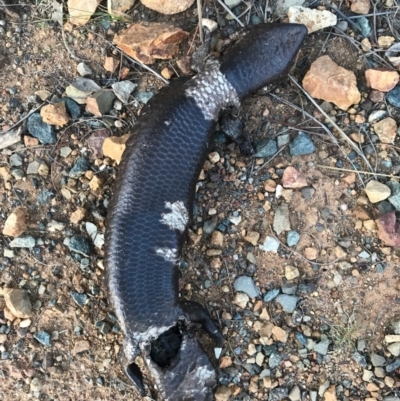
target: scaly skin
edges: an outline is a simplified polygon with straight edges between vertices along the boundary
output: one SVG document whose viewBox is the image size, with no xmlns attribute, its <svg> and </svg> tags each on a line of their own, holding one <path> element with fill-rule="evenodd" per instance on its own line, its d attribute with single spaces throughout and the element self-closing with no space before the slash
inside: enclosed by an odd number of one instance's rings
<svg viewBox="0 0 400 401">
<path fill-rule="evenodd" d="M 222 338 L 207 311 L 198 304 L 179 299 L 177 263 L 191 216 L 196 183 L 210 146 L 216 122 L 221 110 L 230 105 L 238 106 L 243 98 L 267 84 L 285 77 L 307 32 L 305 26 L 292 24 L 261 24 L 251 28 L 224 56 L 221 65 L 217 62 L 210 62 L 204 71 L 185 83 L 167 87 L 154 96 L 144 109 L 127 143 L 114 188 L 114 194 L 109 208 L 106 238 L 106 265 L 110 300 L 113 305 L 125 336 L 122 358 L 122 364 L 127 374 L 143 393 L 145 392 L 141 373 L 134 359 L 140 354 L 145 361 L 161 397 L 169 401 L 205 401 L 213 399 L 212 391 L 216 383 L 216 373 L 193 333 L 185 328 L 188 321 L 200 322 L 208 333 L 216 339 Z M 179 351 L 167 368 L 161 368 L 151 359 L 151 343 L 179 322 L 182 339 Z"/>
</svg>

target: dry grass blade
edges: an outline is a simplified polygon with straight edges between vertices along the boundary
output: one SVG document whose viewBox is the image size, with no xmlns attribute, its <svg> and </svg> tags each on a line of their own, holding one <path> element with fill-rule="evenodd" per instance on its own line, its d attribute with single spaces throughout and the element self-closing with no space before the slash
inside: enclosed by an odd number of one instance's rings
<svg viewBox="0 0 400 401">
<path fill-rule="evenodd" d="M 115 48 L 119 49 L 117 50 L 123 53 L 125 57 L 131 61 L 133 63 L 138 65 L 144 69 L 150 72 L 166 84 L 168 85 L 169 83 L 169 81 L 164 78 L 158 73 L 154 70 L 148 66 L 130 57 L 125 53 L 124 53 L 122 49 L 118 47 Z"/>
<path fill-rule="evenodd" d="M 375 172 L 365 156 L 357 146 L 353 142 L 344 132 L 330 117 L 315 101 L 303 88 L 297 81 L 293 76 L 289 75 L 289 77 L 294 84 L 299 88 L 310 101 L 326 119 L 330 122 L 340 135 L 350 146 L 363 160 L 370 170 L 370 171 Z M 330 135 L 334 135 L 329 131 Z"/>
<path fill-rule="evenodd" d="M 334 167 L 322 165 L 318 165 L 316 166 L 324 169 L 333 170 L 344 172 L 351 172 L 361 174 L 377 176 L 395 179 L 400 179 L 400 177 L 398 176 L 380 173 L 370 172 L 368 171 L 356 170 L 341 168 Z"/>
<path fill-rule="evenodd" d="M 330 336 L 338 348 L 342 350 L 351 350 L 353 347 L 353 342 L 358 336 L 358 330 L 357 323 L 355 317 L 355 313 L 354 308 L 351 313 L 344 312 L 347 322 L 340 324 L 335 324 L 329 321 L 326 318 L 320 319 L 330 327 Z"/>
<path fill-rule="evenodd" d="M 197 4 L 198 20 L 198 25 L 200 40 L 202 44 L 204 42 L 203 31 L 202 14 L 202 7 L 201 0 L 197 0 Z"/>
<path fill-rule="evenodd" d="M 222 0 L 217 0 L 220 5 L 236 20 L 241 27 L 243 27 L 245 26 L 231 10 L 226 6 Z"/>
</svg>

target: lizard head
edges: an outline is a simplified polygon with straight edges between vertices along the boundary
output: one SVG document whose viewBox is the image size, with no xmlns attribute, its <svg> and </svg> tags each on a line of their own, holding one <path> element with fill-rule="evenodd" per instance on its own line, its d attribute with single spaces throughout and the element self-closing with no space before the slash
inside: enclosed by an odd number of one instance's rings
<svg viewBox="0 0 400 401">
<path fill-rule="evenodd" d="M 150 343 L 140 345 L 140 354 L 149 373 L 154 386 L 165 401 L 213 401 L 213 391 L 217 382 L 216 372 L 208 356 L 200 344 L 194 332 L 190 331 L 180 332 L 178 326 L 174 326 L 162 334 Z M 145 387 L 143 381 L 143 375 L 141 370 L 134 360 L 132 351 L 129 342 L 125 342 L 124 346 L 120 355 L 120 361 L 128 377 L 143 395 L 145 395 Z"/>
</svg>

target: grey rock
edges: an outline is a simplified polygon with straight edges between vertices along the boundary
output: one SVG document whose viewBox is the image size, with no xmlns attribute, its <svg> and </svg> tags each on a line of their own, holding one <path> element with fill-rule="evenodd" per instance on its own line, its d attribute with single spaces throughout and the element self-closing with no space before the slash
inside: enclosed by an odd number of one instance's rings
<svg viewBox="0 0 400 401">
<path fill-rule="evenodd" d="M 71 251 L 75 252 L 87 257 L 90 257 L 91 252 L 91 248 L 90 244 L 86 238 L 79 236 L 72 236 L 69 240 L 67 244 L 67 245 Z"/>
<path fill-rule="evenodd" d="M 259 246 L 260 249 L 266 252 L 272 252 L 277 253 L 278 250 L 280 245 L 279 241 L 273 237 L 267 236 L 264 242 L 264 243 Z"/>
<path fill-rule="evenodd" d="M 270 377 L 271 373 L 270 369 L 263 369 L 259 376 L 260 380 L 261 379 L 265 377 Z"/>
<path fill-rule="evenodd" d="M 279 295 L 280 291 L 279 289 L 271 289 L 273 290 L 269 290 L 264 296 L 264 302 L 270 302 L 274 299 Z"/>
<path fill-rule="evenodd" d="M 363 352 L 365 350 L 366 346 L 366 341 L 363 339 L 358 339 L 357 342 L 357 350 L 361 352 Z"/>
<path fill-rule="evenodd" d="M 22 166 L 23 162 L 23 160 L 21 156 L 17 153 L 15 153 L 10 156 L 10 166 L 18 167 Z"/>
<path fill-rule="evenodd" d="M 74 120 L 79 118 L 82 114 L 82 112 L 81 108 L 78 103 L 73 100 L 72 98 L 66 97 L 64 98 L 62 98 L 61 101 L 63 101 L 65 103 L 67 111 L 72 119 Z"/>
<path fill-rule="evenodd" d="M 74 165 L 70 171 L 69 173 L 69 177 L 74 178 L 78 178 L 83 175 L 86 171 L 90 169 L 90 164 L 89 159 L 83 156 L 79 158 L 78 158 Z"/>
<path fill-rule="evenodd" d="M 96 327 L 99 329 L 100 333 L 102 333 L 104 335 L 108 334 L 111 330 L 111 325 L 108 323 L 104 321 L 100 321 L 96 323 Z"/>
<path fill-rule="evenodd" d="M 299 300 L 299 297 L 291 295 L 281 294 L 276 297 L 276 301 L 280 304 L 285 312 L 289 313 L 293 313 Z"/>
<path fill-rule="evenodd" d="M 281 148 L 286 145 L 289 144 L 290 140 L 290 135 L 288 134 L 282 134 L 277 137 L 277 144 L 278 148 Z"/>
<path fill-rule="evenodd" d="M 43 144 L 52 144 L 56 143 L 57 139 L 55 129 L 52 125 L 43 122 L 42 118 L 39 113 L 34 113 L 28 118 L 27 125 L 28 131 L 31 135 L 39 140 Z"/>
<path fill-rule="evenodd" d="M 122 110 L 123 105 L 121 101 L 117 99 L 115 101 L 114 99 L 113 107 L 114 109 L 119 111 Z"/>
<path fill-rule="evenodd" d="M 293 283 L 286 283 L 281 287 L 282 293 L 289 295 L 293 295 L 296 293 L 297 289 L 297 284 Z"/>
<path fill-rule="evenodd" d="M 13 240 L 9 243 L 9 246 L 12 248 L 32 248 L 35 246 L 36 242 L 35 238 L 29 235 L 24 235 L 19 237 L 18 237 Z"/>
<path fill-rule="evenodd" d="M 126 80 L 124 81 L 117 82 L 113 84 L 112 83 L 112 88 L 116 96 L 121 102 L 125 104 L 129 102 L 129 99 L 130 95 L 137 86 L 138 85 L 133 83 L 130 81 Z"/>
<path fill-rule="evenodd" d="M 284 231 L 290 231 L 291 229 L 289 217 L 289 209 L 287 204 L 286 203 L 282 203 L 276 210 L 273 223 L 273 227 L 275 232 L 279 235 Z"/>
<path fill-rule="evenodd" d="M 317 401 L 317 395 L 318 395 L 317 391 L 311 391 L 309 392 L 310 396 L 310 400 L 313 401 Z"/>
<path fill-rule="evenodd" d="M 83 307 L 88 301 L 88 297 L 87 295 L 83 293 L 83 294 L 76 292 L 71 291 L 70 294 L 73 299 L 78 306 Z"/>
<path fill-rule="evenodd" d="M 302 333 L 298 332 L 296 332 L 295 335 L 296 340 L 303 346 L 306 346 L 308 341 L 307 337 Z"/>
<path fill-rule="evenodd" d="M 396 319 L 391 322 L 391 325 L 395 334 L 400 334 L 400 320 Z"/>
<path fill-rule="evenodd" d="M 66 146 L 60 149 L 60 156 L 64 158 L 68 157 L 71 154 L 72 150 L 70 147 Z"/>
<path fill-rule="evenodd" d="M 92 75 L 93 73 L 89 66 L 82 62 L 77 65 L 77 72 L 78 72 L 80 76 L 84 77 Z"/>
<path fill-rule="evenodd" d="M 380 120 L 386 116 L 387 115 L 387 111 L 383 110 L 373 110 L 368 117 L 368 121 L 371 125 L 372 124 Z"/>
<path fill-rule="evenodd" d="M 293 156 L 312 154 L 315 150 L 315 147 L 309 135 L 305 133 L 300 131 L 297 135 L 289 145 L 290 154 Z"/>
<path fill-rule="evenodd" d="M 279 366 L 279 365 L 282 360 L 282 356 L 278 354 L 274 353 L 272 353 L 269 357 L 268 364 L 270 369 L 274 369 L 275 367 Z"/>
<path fill-rule="evenodd" d="M 276 3 L 276 13 L 280 16 L 286 16 L 287 13 L 290 7 L 295 6 L 301 6 L 304 4 L 305 0 L 278 0 Z"/>
<path fill-rule="evenodd" d="M 388 213 L 395 210 L 392 204 L 385 200 L 385 201 L 380 202 L 378 205 L 378 209 L 381 215 Z"/>
<path fill-rule="evenodd" d="M 287 245 L 290 246 L 294 246 L 298 243 L 300 239 L 300 235 L 297 231 L 293 230 L 292 230 L 288 232 L 287 239 Z"/>
<path fill-rule="evenodd" d="M 255 149 L 254 156 L 256 157 L 263 158 L 267 158 L 273 156 L 278 150 L 276 140 L 271 138 L 267 138 L 260 141 L 255 142 L 254 145 Z"/>
<path fill-rule="evenodd" d="M 236 279 L 234 285 L 235 290 L 239 292 L 243 292 L 247 294 L 250 298 L 254 298 L 258 296 L 259 296 L 260 292 L 259 288 L 255 285 L 254 281 L 251 277 L 245 276 L 241 276 Z"/>
<path fill-rule="evenodd" d="M 394 207 L 397 211 L 400 211 L 400 184 L 396 182 L 387 182 L 386 185 L 390 187 L 391 191 L 391 195 L 388 199 L 388 200 Z"/>
<path fill-rule="evenodd" d="M 10 173 L 16 180 L 21 180 L 25 175 L 23 170 L 21 169 L 12 169 L 11 168 Z"/>
<path fill-rule="evenodd" d="M 324 339 L 319 342 L 320 343 L 315 344 L 313 348 L 314 350 L 315 351 L 322 355 L 326 355 L 327 354 L 330 343 L 331 342 L 327 339 Z"/>
<path fill-rule="evenodd" d="M 400 401 L 400 397 L 394 396 L 385 396 L 387 397 L 383 397 L 383 401 Z"/>
<path fill-rule="evenodd" d="M 386 366 L 386 372 L 390 373 L 394 371 L 400 367 L 400 358 L 396 358 L 392 363 Z"/>
<path fill-rule="evenodd" d="M 217 226 L 217 221 L 213 219 L 209 220 L 204 221 L 203 228 L 204 233 L 207 234 L 212 234 L 215 229 Z"/>
<path fill-rule="evenodd" d="M 233 8 L 240 4 L 243 1 L 241 0 L 224 0 L 224 2 L 229 8 Z"/>
<path fill-rule="evenodd" d="M 318 395 L 321 397 L 323 397 L 324 394 L 328 388 L 329 388 L 330 384 L 329 380 L 326 380 L 325 382 L 321 384 L 318 390 Z"/>
<path fill-rule="evenodd" d="M 39 204 L 42 205 L 49 203 L 55 196 L 56 194 L 55 190 L 51 189 L 43 189 L 39 194 L 37 199 Z"/>
<path fill-rule="evenodd" d="M 367 367 L 367 362 L 365 356 L 364 356 L 358 352 L 354 352 L 352 356 L 356 363 L 363 367 Z"/>
<path fill-rule="evenodd" d="M 370 24 L 367 18 L 366 17 L 362 17 L 357 19 L 356 24 L 360 27 L 362 32 L 361 33 L 364 39 L 370 36 L 372 29 Z"/>
<path fill-rule="evenodd" d="M 301 190 L 301 192 L 303 196 L 306 200 L 311 200 L 311 199 L 315 192 L 315 189 L 311 187 L 306 187 Z"/>
<path fill-rule="evenodd" d="M 77 77 L 74 82 L 70 85 L 66 87 L 66 92 L 67 96 L 71 98 L 80 104 L 86 104 L 86 98 L 91 94 L 96 91 L 101 89 L 93 80 L 86 78 L 81 77 Z"/>
<path fill-rule="evenodd" d="M 280 401 L 288 397 L 288 389 L 286 388 L 280 387 L 276 387 L 272 389 L 271 389 L 269 394 L 268 401 Z"/>
<path fill-rule="evenodd" d="M 147 92 L 139 92 L 139 93 L 135 95 L 135 99 L 145 104 L 147 104 L 150 99 L 154 96 L 154 93 L 149 91 Z"/>
<path fill-rule="evenodd" d="M 345 32 L 347 31 L 348 27 L 348 22 L 346 21 L 339 21 L 336 26 L 336 27 L 338 30 L 340 34 L 340 31 Z"/>
<path fill-rule="evenodd" d="M 386 99 L 389 103 L 390 104 L 395 107 L 400 108 L 400 86 L 396 86 L 395 88 L 390 91 L 386 97 Z"/>
<path fill-rule="evenodd" d="M 301 399 L 301 393 L 300 389 L 297 385 L 293 387 L 288 396 L 291 401 L 300 401 Z"/>
<path fill-rule="evenodd" d="M 386 363 L 386 359 L 382 356 L 375 353 L 371 353 L 370 356 L 371 362 L 374 367 L 381 366 L 382 366 Z"/>
<path fill-rule="evenodd" d="M 50 346 L 51 344 L 51 339 L 50 334 L 45 331 L 42 330 L 34 333 L 33 336 L 39 343 L 45 346 Z"/>
</svg>

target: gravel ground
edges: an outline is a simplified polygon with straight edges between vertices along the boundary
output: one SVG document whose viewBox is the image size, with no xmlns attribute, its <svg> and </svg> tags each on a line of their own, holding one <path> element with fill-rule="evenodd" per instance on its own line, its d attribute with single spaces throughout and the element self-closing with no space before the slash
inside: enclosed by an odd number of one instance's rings
<svg viewBox="0 0 400 401">
<path fill-rule="evenodd" d="M 216 400 L 363 400 L 398 401 L 400 356 L 399 253 L 379 239 L 375 220 L 386 212 L 400 210 L 396 198 L 400 166 L 398 137 L 393 144 L 384 144 L 371 129 L 373 122 L 387 115 L 400 122 L 400 91 L 396 88 L 375 102 L 364 78 L 365 63 L 380 66 L 376 53 L 363 53 L 353 40 L 361 41 L 362 35 L 350 27 L 342 34 L 328 28 L 308 36 L 291 75 L 301 83 L 312 62 L 321 55 L 329 55 L 336 63 L 355 73 L 362 101 L 344 112 L 333 104 L 316 100 L 346 134 L 363 133 L 366 137 L 356 146 L 378 173 L 388 176 L 371 177 L 364 159 L 350 147 L 304 93 L 289 80 L 266 88 L 245 101 L 239 112 L 245 132 L 255 145 L 257 156 L 247 159 L 223 133 L 223 123 L 218 127 L 212 150 L 199 178 L 193 221 L 182 258 L 180 286 L 183 297 L 205 303 L 218 321 L 226 340 L 219 350 L 202 335 L 202 341 L 220 370 Z M 123 337 L 108 302 L 103 281 L 103 237 L 106 212 L 118 165 L 113 156 L 120 146 L 113 140 L 109 156 L 101 153 L 105 136 L 123 137 L 133 125 L 144 102 L 164 85 L 158 78 L 122 57 L 112 45 L 113 36 L 128 24 L 112 21 L 100 13 L 84 27 L 65 33 L 65 42 L 59 25 L 49 19 L 49 2 L 19 8 L 23 23 L 13 21 L 0 12 L 0 82 L 0 131 L 5 132 L 23 119 L 16 129 L 17 143 L 0 150 L 0 217 L 2 232 L 0 244 L 0 279 L 3 296 L 0 300 L 0 399 L 81 400 L 141 400 L 118 366 L 117 355 Z M 128 79 L 137 84 L 127 104 L 116 102 L 107 116 L 95 117 L 69 100 L 65 107 L 71 118 L 63 127 L 43 125 L 37 142 L 27 134 L 41 125 L 26 113 L 62 99 L 68 86 L 76 79 L 78 62 L 66 51 L 66 46 L 92 70 L 91 78 L 102 88 L 111 88 L 123 66 L 129 68 Z M 160 15 L 138 4 L 131 13 L 132 19 L 173 23 L 191 33 L 175 60 L 158 62 L 151 66 L 157 73 L 165 67 L 180 72 L 176 62 L 199 45 L 197 35 L 191 45 L 197 22 L 196 6 L 176 16 Z M 395 20 L 378 15 L 365 18 L 375 36 L 389 35 L 399 41 Z M 392 198 L 372 203 L 365 187 L 373 179 L 390 188 Z M 212 2 L 204 8 L 204 17 L 226 22 L 221 8 Z M 122 62 L 115 74 L 106 71 L 102 66 L 109 55 Z M 257 24 L 262 4 L 255 1 L 248 19 Z M 15 235 L 3 231 L 10 215 L 19 223 L 10 223 Z M 241 5 L 233 9 L 238 16 L 246 7 Z M 384 4 L 377 4 L 377 13 L 384 10 Z M 346 5 L 341 12 L 352 15 Z"/>
</svg>

